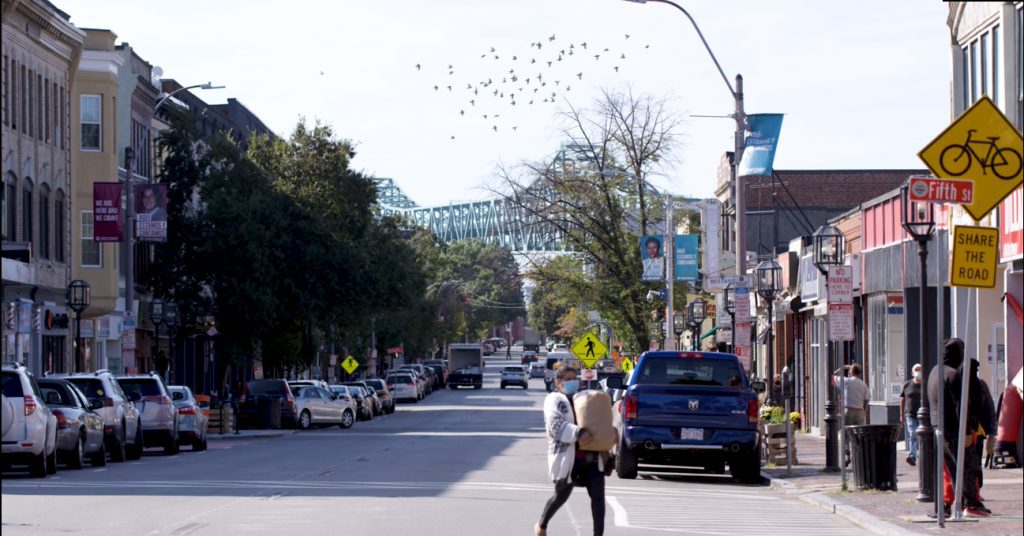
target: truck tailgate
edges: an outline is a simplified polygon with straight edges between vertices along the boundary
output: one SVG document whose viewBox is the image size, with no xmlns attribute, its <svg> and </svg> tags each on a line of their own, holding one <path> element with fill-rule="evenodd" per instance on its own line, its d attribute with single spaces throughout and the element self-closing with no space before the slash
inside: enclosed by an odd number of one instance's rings
<svg viewBox="0 0 1024 536">
<path fill-rule="evenodd" d="M 747 412 L 748 398 L 741 389 L 724 387 L 639 385 L 632 388 L 632 393 L 637 396 L 637 425 L 644 427 L 691 427 L 721 429 L 745 429 L 749 427 Z"/>
</svg>

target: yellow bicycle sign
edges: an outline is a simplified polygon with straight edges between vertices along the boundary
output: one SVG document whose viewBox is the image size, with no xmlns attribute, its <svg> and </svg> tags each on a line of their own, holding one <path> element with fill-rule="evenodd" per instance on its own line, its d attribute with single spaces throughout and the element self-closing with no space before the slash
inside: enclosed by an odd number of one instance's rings
<svg viewBox="0 0 1024 536">
<path fill-rule="evenodd" d="M 1024 139 L 1021 135 L 988 97 L 982 97 L 961 115 L 920 152 L 919 156 L 937 179 L 963 179 L 975 181 L 972 202 L 961 206 L 976 220 L 981 220 L 1007 196 L 1023 183 L 1022 160 L 1024 153 Z"/>
</svg>

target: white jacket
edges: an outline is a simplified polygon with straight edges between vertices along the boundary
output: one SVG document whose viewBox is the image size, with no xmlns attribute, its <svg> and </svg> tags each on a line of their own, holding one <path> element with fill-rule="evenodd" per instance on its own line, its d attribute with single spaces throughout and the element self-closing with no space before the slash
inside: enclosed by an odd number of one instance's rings
<svg viewBox="0 0 1024 536">
<path fill-rule="evenodd" d="M 548 456 L 549 476 L 552 481 L 564 480 L 570 475 L 575 459 L 575 446 L 579 433 L 579 428 L 576 424 L 574 414 L 568 397 L 562 393 L 555 391 L 546 396 L 543 407 L 546 433 L 548 440 Z"/>
</svg>

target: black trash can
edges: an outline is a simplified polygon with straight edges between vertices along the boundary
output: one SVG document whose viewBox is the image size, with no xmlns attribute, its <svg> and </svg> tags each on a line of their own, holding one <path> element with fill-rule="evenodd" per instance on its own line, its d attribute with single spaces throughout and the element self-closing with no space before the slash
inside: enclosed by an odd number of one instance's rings
<svg viewBox="0 0 1024 536">
<path fill-rule="evenodd" d="M 257 428 L 262 429 L 272 428 L 273 412 L 272 402 L 269 398 L 261 397 L 256 400 L 257 413 Z"/>
<path fill-rule="evenodd" d="M 899 429 L 897 425 L 859 425 L 846 427 L 846 436 L 850 444 L 850 452 L 853 464 L 856 489 L 884 490 L 897 491 L 896 466 L 896 445 Z"/>
</svg>

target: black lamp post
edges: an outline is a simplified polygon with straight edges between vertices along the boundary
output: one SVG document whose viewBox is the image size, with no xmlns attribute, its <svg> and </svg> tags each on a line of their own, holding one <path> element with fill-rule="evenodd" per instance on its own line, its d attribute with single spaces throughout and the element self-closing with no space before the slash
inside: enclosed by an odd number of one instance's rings
<svg viewBox="0 0 1024 536">
<path fill-rule="evenodd" d="M 688 317 L 692 335 L 692 349 L 696 352 L 699 348 L 700 336 L 699 329 L 706 316 L 706 303 L 703 298 L 697 297 L 688 306 Z"/>
<path fill-rule="evenodd" d="M 84 363 L 82 357 L 81 339 L 80 334 L 81 330 L 80 325 L 83 311 L 89 307 L 91 300 L 91 288 L 88 282 L 81 280 L 73 280 L 69 284 L 66 290 L 66 306 L 76 313 L 75 328 L 75 372 L 82 372 L 84 368 Z"/>
<path fill-rule="evenodd" d="M 934 206 L 927 202 L 917 202 L 909 200 L 909 188 L 905 183 L 901 188 L 901 223 L 906 232 L 917 242 L 920 266 L 918 319 L 919 341 L 918 353 L 922 367 L 922 386 L 928 386 L 928 376 L 933 364 L 929 362 L 928 355 L 925 351 L 926 331 L 926 315 L 925 292 L 927 280 L 926 270 L 928 250 L 928 244 L 934 233 L 935 227 Z M 915 500 L 921 502 L 930 502 L 935 499 L 936 455 L 937 447 L 934 440 L 928 397 L 923 395 L 918 413 L 919 426 L 916 432 L 919 440 L 919 492 Z"/>
<path fill-rule="evenodd" d="M 673 349 L 678 349 L 677 347 L 680 337 L 686 329 L 686 314 L 682 311 L 675 311 L 673 315 L 673 330 L 675 334 L 675 339 L 673 343 Z"/>
<path fill-rule="evenodd" d="M 757 292 L 766 303 L 768 311 L 767 363 L 767 377 L 769 382 L 774 382 L 774 346 L 773 335 L 774 313 L 774 301 L 781 289 L 781 267 L 775 260 L 767 260 L 760 263 L 756 268 L 757 284 Z"/>
<path fill-rule="evenodd" d="M 835 389 L 832 383 L 832 371 L 835 367 L 832 358 L 832 343 L 827 341 L 827 355 L 824 378 L 827 389 L 827 400 L 825 405 L 826 439 L 826 471 L 839 471 L 838 450 L 838 417 Z M 842 265 L 844 260 L 845 240 L 843 234 L 833 226 L 822 226 L 813 234 L 813 260 L 820 273 L 826 277 L 826 289 L 828 284 L 827 277 L 829 267 L 835 265 Z"/>
<path fill-rule="evenodd" d="M 170 382 L 173 375 L 173 371 L 176 355 L 175 338 L 180 326 L 179 309 L 178 305 L 173 302 L 165 303 L 163 317 L 168 329 L 170 339 L 168 368 L 168 373 L 164 380 Z M 175 377 L 176 383 L 182 383 L 182 381 L 178 381 Z"/>
<path fill-rule="evenodd" d="M 160 326 L 164 321 L 164 312 L 165 302 L 159 299 L 155 299 L 150 302 L 149 310 L 150 320 L 154 324 L 155 332 L 153 350 L 153 356 L 155 362 L 159 360 L 159 344 Z M 156 366 L 160 366 L 158 361 Z"/>
<path fill-rule="evenodd" d="M 730 328 L 732 332 L 732 342 L 729 346 L 731 352 L 735 350 L 735 283 L 729 283 L 726 288 L 724 294 L 724 300 L 725 308 L 730 317 Z"/>
</svg>

